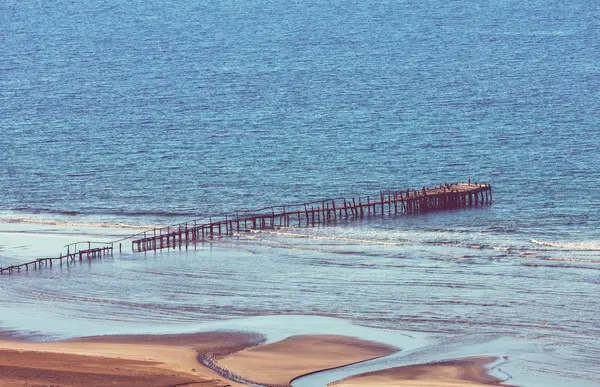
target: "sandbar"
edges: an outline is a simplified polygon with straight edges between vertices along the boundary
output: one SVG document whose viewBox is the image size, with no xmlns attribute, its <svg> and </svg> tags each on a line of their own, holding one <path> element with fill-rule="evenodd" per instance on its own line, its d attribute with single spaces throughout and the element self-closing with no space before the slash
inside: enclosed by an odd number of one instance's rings
<svg viewBox="0 0 600 387">
<path fill-rule="evenodd" d="M 0 385 L 9 387 L 26 386 L 55 386 L 67 387 L 84 386 L 151 387 L 181 385 L 211 387 L 242 386 L 244 385 L 227 380 L 212 370 L 201 365 L 198 361 L 198 355 L 219 357 L 258 344 L 265 339 L 260 335 L 240 332 L 209 332 L 187 335 L 145 336 L 108 336 L 56 342 L 38 342 L 0 341 Z"/>
<path fill-rule="evenodd" d="M 331 385 L 337 387 L 360 387 L 365 386 L 388 387 L 468 387 L 499 386 L 502 381 L 487 374 L 486 365 L 492 363 L 498 359 L 491 357 L 479 357 L 416 365 L 399 367 L 353 376 Z"/>
<path fill-rule="evenodd" d="M 322 370 L 334 368 L 384 356 L 398 351 L 398 349 L 384 344 L 371 342 L 350 337 L 334 335 L 303 335 L 290 337 L 284 340 L 243 350 L 218 360 L 217 365 L 247 380 L 260 384 L 270 386 L 290 386 L 291 381 L 300 376 Z"/>
</svg>

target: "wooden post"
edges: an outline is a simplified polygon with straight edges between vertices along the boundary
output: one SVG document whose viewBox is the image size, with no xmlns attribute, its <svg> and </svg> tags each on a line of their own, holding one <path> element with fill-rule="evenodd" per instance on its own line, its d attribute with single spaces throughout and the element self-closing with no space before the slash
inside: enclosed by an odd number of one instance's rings
<svg viewBox="0 0 600 387">
<path fill-rule="evenodd" d="M 304 206 L 306 217 L 306 223 L 308 227 L 309 224 L 309 215 L 307 207 L 307 205 L 305 202 Z"/>
<path fill-rule="evenodd" d="M 275 216 L 274 207 L 270 208 L 272 209 L 271 222 L 271 228 L 275 229 Z"/>
</svg>

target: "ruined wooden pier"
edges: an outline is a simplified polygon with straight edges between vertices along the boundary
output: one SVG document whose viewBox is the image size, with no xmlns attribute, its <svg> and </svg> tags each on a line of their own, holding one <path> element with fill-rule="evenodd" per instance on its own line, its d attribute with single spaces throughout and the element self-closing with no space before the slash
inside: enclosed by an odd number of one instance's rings
<svg viewBox="0 0 600 387">
<path fill-rule="evenodd" d="M 492 201 L 492 187 L 488 184 L 464 183 L 443 184 L 438 187 L 402 191 L 394 190 L 382 191 L 375 197 L 339 198 L 307 203 L 267 207 L 257 210 L 245 211 L 215 216 L 148 231 L 113 242 L 79 242 L 65 246 L 66 254 L 51 258 L 41 258 L 21 264 L 0 268 L 0 274 L 34 270 L 59 264 L 95 259 L 113 253 L 113 244 L 132 238 L 132 252 L 156 251 L 161 249 L 180 248 L 199 242 L 208 241 L 221 236 L 232 235 L 253 230 L 274 229 L 280 227 L 312 227 L 333 225 L 338 222 L 377 216 L 381 217 L 408 214 L 424 213 L 430 211 L 485 205 Z M 86 248 L 77 250 L 77 244 L 85 244 Z M 101 247 L 92 248 L 92 243 L 101 243 Z M 118 245 L 121 253 L 122 243 Z"/>
<path fill-rule="evenodd" d="M 367 217 L 422 213 L 430 211 L 451 209 L 488 204 L 492 199 L 492 189 L 490 184 L 473 184 L 469 183 L 445 184 L 437 187 L 411 191 L 381 191 L 377 197 L 364 197 L 345 199 L 330 199 L 308 203 L 269 207 L 258 210 L 240 212 L 212 217 L 203 221 L 198 220 L 144 232 L 143 237 L 132 241 L 132 251 L 137 252 L 154 251 L 164 249 L 188 247 L 188 245 L 222 236 L 255 230 L 272 229 L 279 227 L 311 227 L 334 224 L 339 221 Z"/>
<path fill-rule="evenodd" d="M 62 254 L 58 257 L 44 258 L 39 258 L 32 261 L 23 263 L 16 265 L 0 268 L 0 274 L 5 273 L 11 274 L 15 271 L 20 272 L 23 270 L 28 272 L 30 269 L 35 270 L 40 269 L 43 267 L 51 267 L 56 263 L 61 266 L 64 260 L 67 265 L 73 262 L 94 259 L 113 253 L 113 248 L 112 244 L 94 248 L 90 247 L 92 242 L 80 242 L 68 245 L 66 254 Z M 76 244 L 86 243 L 88 245 L 86 249 L 77 250 Z M 76 246 L 71 253 L 71 246 Z"/>
</svg>

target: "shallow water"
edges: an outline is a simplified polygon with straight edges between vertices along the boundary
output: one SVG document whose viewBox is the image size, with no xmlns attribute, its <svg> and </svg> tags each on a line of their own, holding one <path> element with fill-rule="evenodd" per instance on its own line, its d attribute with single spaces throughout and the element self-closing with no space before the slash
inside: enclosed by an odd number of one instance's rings
<svg viewBox="0 0 600 387">
<path fill-rule="evenodd" d="M 58 254 L 70 242 L 115 240 L 153 226 L 173 224 L 218 213 L 341 196 L 378 195 L 381 188 L 413 188 L 469 179 L 494 184 L 494 203 L 487 207 L 344 223 L 331 227 L 246 234 L 180 250 L 143 255 L 126 252 L 102 260 L 0 278 L 0 328 L 55 338 L 108 333 L 192 331 L 214 321 L 216 326 L 238 320 L 258 330 L 276 315 L 330 316 L 383 330 L 425 332 L 433 338 L 432 359 L 489 353 L 509 358 L 500 368 L 525 386 L 599 385 L 599 366 L 600 204 L 597 193 L 600 178 L 599 55 L 597 6 L 590 1 L 550 4 L 534 0 L 525 4 L 496 0 L 474 6 L 463 1 L 414 4 L 403 1 L 353 4 L 337 1 L 295 4 L 263 0 L 244 5 L 222 2 L 162 4 L 154 1 L 122 3 L 109 0 L 88 4 L 59 1 L 47 6 L 29 1 L 7 1 L 0 5 L 2 63 L 0 75 L 0 266 Z M 414 359 L 429 359 L 425 352 L 415 352 Z"/>
<path fill-rule="evenodd" d="M 479 211 L 492 211 L 493 206 L 482 209 L 354 222 L 336 227 L 292 229 L 253 233 L 155 254 L 123 254 L 73 265 L 2 277 L 2 329 L 16 329 L 54 339 L 85 335 L 152 332 L 168 333 L 212 329 L 244 329 L 269 332 L 273 339 L 301 333 L 339 333 L 377 339 L 339 322 L 335 329 L 296 315 L 336 317 L 381 331 L 379 339 L 404 349 L 401 354 L 374 366 L 402 365 L 480 355 L 506 356 L 509 360 L 499 368 L 514 383 L 535 386 L 561 386 L 573 379 L 583 386 L 597 384 L 600 324 L 597 313 L 600 303 L 592 296 L 597 288 L 600 262 L 594 251 L 555 248 L 492 232 L 469 231 L 452 221 L 454 229 L 426 228 L 422 232 L 406 231 L 409 223 L 433 221 L 440 223 L 453 217 L 467 218 Z M 413 336 L 426 337 L 414 350 L 406 341 L 398 343 L 407 331 Z M 308 385 L 338 377 L 340 373 L 330 373 L 308 381 Z M 272 316 L 249 321 L 247 316 Z"/>
</svg>

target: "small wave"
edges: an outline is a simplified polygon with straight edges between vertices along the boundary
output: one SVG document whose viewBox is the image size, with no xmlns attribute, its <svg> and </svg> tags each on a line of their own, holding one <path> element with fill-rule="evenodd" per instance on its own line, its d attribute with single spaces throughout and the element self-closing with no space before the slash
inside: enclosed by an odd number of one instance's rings
<svg viewBox="0 0 600 387">
<path fill-rule="evenodd" d="M 513 234 L 519 232 L 516 229 L 499 226 L 492 226 L 482 229 L 468 229 L 446 228 L 429 228 L 425 231 L 432 232 L 452 233 L 463 234 L 471 234 L 492 233 Z"/>
<path fill-rule="evenodd" d="M 378 240 L 358 239 L 345 237 L 331 236 L 320 236 L 304 234 L 289 232 L 283 232 L 260 230 L 261 234 L 273 235 L 289 237 L 296 238 L 302 238 L 315 240 L 336 241 L 349 242 L 363 244 L 370 244 L 392 246 L 401 246 L 406 243 L 400 242 L 394 242 Z"/>
<path fill-rule="evenodd" d="M 531 242 L 532 243 L 539 245 L 564 249 L 582 251 L 600 251 L 600 241 L 578 242 L 564 242 L 542 241 L 532 239 Z"/>
<path fill-rule="evenodd" d="M 474 231 L 467 229 L 460 229 L 442 228 L 429 228 L 425 230 L 429 232 L 444 233 L 462 233 L 466 234 L 471 233 Z"/>
<path fill-rule="evenodd" d="M 194 212 L 187 212 L 183 211 L 179 212 L 167 211 L 108 211 L 107 214 L 109 215 L 132 216 L 136 217 L 139 216 L 145 216 L 168 217 L 199 217 L 203 216 Z"/>
<path fill-rule="evenodd" d="M 328 235 L 318 235 L 296 232 L 291 229 L 282 227 L 274 230 L 246 230 L 257 235 L 266 235 L 281 236 L 299 239 L 308 239 L 318 241 L 345 242 L 359 244 L 364 244 L 390 246 L 403 246 L 415 244 L 449 247 L 459 247 L 477 250 L 484 250 L 492 248 L 486 244 L 468 243 L 458 240 L 422 240 L 415 238 L 411 239 L 407 238 L 400 238 L 393 240 L 388 238 L 376 239 L 370 239 Z M 508 247 L 504 250 L 511 250 Z M 279 242 L 272 241 L 274 244 Z"/>
<path fill-rule="evenodd" d="M 529 251 L 525 251 L 523 252 L 519 252 L 519 256 L 524 257 L 537 257 L 538 255 L 537 253 Z"/>
<path fill-rule="evenodd" d="M 577 258 L 557 257 L 548 257 L 543 259 L 546 259 L 544 260 L 553 261 L 571 262 L 578 263 L 600 263 L 600 259 L 587 259 Z"/>
<path fill-rule="evenodd" d="M 12 209 L 13 211 L 24 212 L 34 214 L 53 214 L 58 215 L 75 216 L 80 214 L 80 211 L 68 210 L 55 210 L 47 208 L 29 207 L 19 207 Z"/>
<path fill-rule="evenodd" d="M 431 245 L 438 245 L 455 246 L 459 246 L 463 245 L 463 242 L 454 240 L 445 241 L 441 240 L 437 240 L 439 241 L 425 241 L 421 242 L 424 244 Z"/>
<path fill-rule="evenodd" d="M 154 216 L 155 217 L 200 217 L 201 215 L 196 212 L 186 211 L 140 211 L 110 210 L 83 210 L 79 211 L 75 210 L 62 210 L 39 207 L 20 207 L 16 208 L 13 208 L 12 211 L 23 213 L 36 214 L 47 214 L 68 216 L 87 215 L 104 215 L 117 216 L 140 217 Z"/>
<path fill-rule="evenodd" d="M 73 222 L 60 221 L 45 219 L 30 219 L 14 217 L 0 217 L 0 223 L 17 224 L 44 225 L 74 227 L 97 228 L 133 229 L 142 229 L 140 230 L 150 229 L 156 227 L 152 225 L 134 225 L 118 223 L 95 223 Z"/>
</svg>

